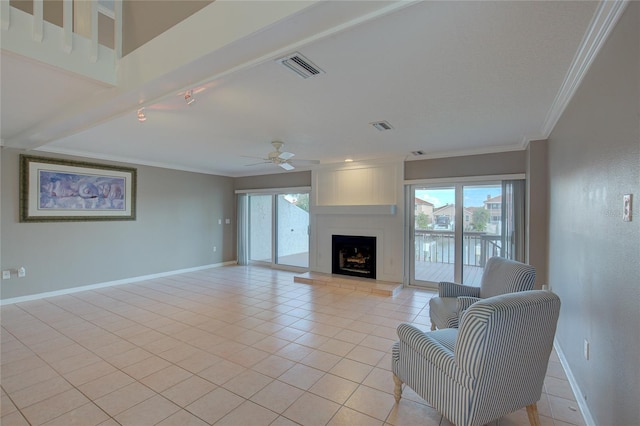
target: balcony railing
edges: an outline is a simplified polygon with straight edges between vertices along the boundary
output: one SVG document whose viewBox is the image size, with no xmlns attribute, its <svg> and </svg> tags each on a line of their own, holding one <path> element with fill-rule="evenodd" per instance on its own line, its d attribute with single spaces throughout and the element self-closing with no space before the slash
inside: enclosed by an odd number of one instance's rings
<svg viewBox="0 0 640 426">
<path fill-rule="evenodd" d="M 415 245 L 416 261 L 453 264 L 456 256 L 454 231 L 440 230 L 415 230 Z M 493 256 L 499 256 L 502 254 L 501 243 L 501 236 L 484 232 L 472 231 L 465 231 L 463 234 L 463 245 L 462 249 L 463 265 L 470 266 L 484 267 L 487 259 Z"/>
<path fill-rule="evenodd" d="M 84 74 L 91 78 L 111 84 L 115 84 L 116 61 L 121 57 L 122 35 L 122 0 L 116 0 L 109 4 L 114 8 L 110 9 L 95 0 L 64 0 L 60 2 L 37 0 L 10 4 L 9 0 L 1 0 L 0 5 L 0 27 L 2 31 L 3 49 L 44 62 L 69 71 Z"/>
<path fill-rule="evenodd" d="M 462 256 L 463 272 L 462 282 L 467 285 L 480 286 L 484 266 L 488 258 L 501 255 L 501 236 L 484 232 L 468 231 L 463 232 L 463 243 L 462 252 L 456 252 L 454 231 L 442 230 L 416 230 L 414 235 L 415 247 L 414 278 L 419 281 L 435 282 L 444 281 L 454 281 L 454 261 L 456 255 Z"/>
</svg>

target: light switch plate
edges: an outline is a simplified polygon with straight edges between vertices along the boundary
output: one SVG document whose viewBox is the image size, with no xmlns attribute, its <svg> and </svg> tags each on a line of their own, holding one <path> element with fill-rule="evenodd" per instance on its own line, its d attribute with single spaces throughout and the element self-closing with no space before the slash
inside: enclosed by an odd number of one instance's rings
<svg viewBox="0 0 640 426">
<path fill-rule="evenodd" d="M 2 271 L 2 278 L 3 280 L 7 280 L 11 278 L 11 271 L 9 270 L 6 270 Z"/>
<path fill-rule="evenodd" d="M 623 221 L 627 222 L 631 222 L 632 220 L 632 194 L 626 194 L 624 195 L 623 196 Z"/>
</svg>

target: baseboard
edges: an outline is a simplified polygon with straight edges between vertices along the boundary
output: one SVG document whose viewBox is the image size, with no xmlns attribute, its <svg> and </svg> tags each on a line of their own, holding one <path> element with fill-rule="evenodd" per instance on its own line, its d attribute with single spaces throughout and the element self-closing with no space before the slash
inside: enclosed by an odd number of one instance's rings
<svg viewBox="0 0 640 426">
<path fill-rule="evenodd" d="M 238 264 L 236 260 L 225 262 L 165 272 L 141 276 L 106 282 L 76 287 L 54 291 L 46 292 L 0 300 L 0 306 L 35 300 L 74 293 L 84 291 L 138 282 L 175 275 L 203 270 L 219 267 Z"/>
<path fill-rule="evenodd" d="M 581 412 L 587 426 L 597 426 L 589 410 L 587 403 L 584 399 L 583 394 L 570 368 L 567 360 L 559 345 L 557 339 L 554 339 L 554 348 L 559 358 L 561 364 L 564 370 Z"/>
</svg>

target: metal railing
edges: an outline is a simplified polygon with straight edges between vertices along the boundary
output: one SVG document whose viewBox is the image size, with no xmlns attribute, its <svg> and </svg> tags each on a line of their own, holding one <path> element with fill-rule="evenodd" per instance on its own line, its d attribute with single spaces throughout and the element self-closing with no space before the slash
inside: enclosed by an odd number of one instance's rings
<svg viewBox="0 0 640 426">
<path fill-rule="evenodd" d="M 455 240 L 454 231 L 438 230 L 415 230 L 414 240 L 416 261 L 438 263 L 444 263 L 453 264 L 456 255 L 455 248 Z M 472 231 L 465 231 L 463 234 L 463 245 L 462 249 L 463 265 L 484 267 L 487 259 L 493 256 L 498 256 L 502 255 L 501 236 L 484 232 Z"/>
</svg>

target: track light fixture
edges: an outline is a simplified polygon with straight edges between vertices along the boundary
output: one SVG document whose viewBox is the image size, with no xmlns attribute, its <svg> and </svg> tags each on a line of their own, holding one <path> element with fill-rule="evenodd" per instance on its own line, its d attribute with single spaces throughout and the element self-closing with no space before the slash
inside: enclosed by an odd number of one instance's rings
<svg viewBox="0 0 640 426">
<path fill-rule="evenodd" d="M 137 112 L 137 117 L 139 122 L 143 122 L 146 121 L 146 116 L 144 112 L 144 108 L 139 108 Z"/>
<path fill-rule="evenodd" d="M 194 101 L 195 103 L 195 99 L 193 96 L 193 92 L 192 90 L 188 90 L 185 94 L 184 98 L 187 105 L 191 105 Z"/>
</svg>

